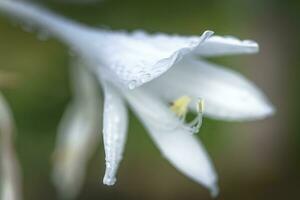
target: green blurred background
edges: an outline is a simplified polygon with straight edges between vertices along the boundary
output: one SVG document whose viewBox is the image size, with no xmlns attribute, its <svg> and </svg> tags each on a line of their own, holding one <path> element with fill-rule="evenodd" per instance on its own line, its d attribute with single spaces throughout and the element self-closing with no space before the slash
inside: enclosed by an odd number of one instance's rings
<svg viewBox="0 0 300 200">
<path fill-rule="evenodd" d="M 99 27 L 127 30 L 142 29 L 152 32 L 162 32 L 184 34 L 198 34 L 207 29 L 213 30 L 219 35 L 231 35 L 256 40 L 260 45 L 261 52 L 256 55 L 239 56 L 220 58 L 215 61 L 240 71 L 262 88 L 277 108 L 276 116 L 261 121 L 242 123 L 228 123 L 206 119 L 199 135 L 211 156 L 219 176 L 221 192 L 218 199 L 244 200 L 263 199 L 299 199 L 300 179 L 300 135 L 298 129 L 299 103 L 300 43 L 300 1 L 260 0 L 229 0 L 225 1 L 175 0 L 170 1 L 156 0 L 105 0 L 89 4 L 80 4 L 64 3 L 60 0 L 52 1 L 48 0 L 40 3 L 52 10 L 86 24 Z M 0 85 L 13 109 L 18 129 L 17 148 L 23 170 L 24 186 L 24 199 L 31 200 L 43 199 L 48 200 L 59 199 L 51 181 L 51 156 L 54 146 L 57 126 L 67 103 L 70 101 L 69 70 L 70 57 L 66 46 L 54 39 L 40 42 L 35 34 L 25 32 L 1 15 L 0 20 L 0 72 L 13 73 L 13 78 Z M 187 178 L 175 170 L 160 154 L 137 119 L 131 113 L 129 132 L 125 155 L 119 171 L 117 184 L 113 187 L 108 187 L 101 184 L 104 171 L 104 156 L 102 142 L 90 163 L 84 187 L 78 199 L 190 199 L 211 199 L 207 190 Z"/>
</svg>

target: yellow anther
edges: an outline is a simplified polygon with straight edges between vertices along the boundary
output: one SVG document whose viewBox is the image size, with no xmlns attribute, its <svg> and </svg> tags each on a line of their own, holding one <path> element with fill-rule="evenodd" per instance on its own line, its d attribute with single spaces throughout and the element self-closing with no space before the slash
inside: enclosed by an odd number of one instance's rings
<svg viewBox="0 0 300 200">
<path fill-rule="evenodd" d="M 199 113 L 203 113 L 204 111 L 204 100 L 202 99 L 200 99 L 197 104 L 197 112 Z"/>
<path fill-rule="evenodd" d="M 171 110 L 179 117 L 185 117 L 186 114 L 188 110 L 188 106 L 191 101 L 191 98 L 187 96 L 183 96 L 179 98 L 173 102 L 171 106 Z"/>
</svg>

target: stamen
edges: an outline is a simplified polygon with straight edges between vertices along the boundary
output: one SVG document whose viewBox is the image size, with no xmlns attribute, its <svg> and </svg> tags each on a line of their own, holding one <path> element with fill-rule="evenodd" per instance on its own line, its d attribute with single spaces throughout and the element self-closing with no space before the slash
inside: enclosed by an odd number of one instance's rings
<svg viewBox="0 0 300 200">
<path fill-rule="evenodd" d="M 200 99 L 197 104 L 197 112 L 199 113 L 203 113 L 204 111 L 204 100 L 202 99 Z"/>
<path fill-rule="evenodd" d="M 203 114 L 204 110 L 204 101 L 205 100 L 201 99 L 197 102 L 196 106 L 197 110 L 197 115 L 195 119 L 189 123 L 190 130 L 193 134 L 198 133 L 201 127 L 202 123 Z"/>
<path fill-rule="evenodd" d="M 187 96 L 182 96 L 173 102 L 171 106 L 171 109 L 176 115 L 178 117 L 185 123 L 184 126 L 187 130 L 193 134 L 198 133 L 200 128 L 201 128 L 202 123 L 202 119 L 204 110 L 204 100 L 202 99 L 199 100 L 196 105 L 197 115 L 191 122 L 187 123 L 185 122 L 186 118 L 186 115 L 188 111 L 188 107 L 191 101 L 191 98 Z"/>
</svg>

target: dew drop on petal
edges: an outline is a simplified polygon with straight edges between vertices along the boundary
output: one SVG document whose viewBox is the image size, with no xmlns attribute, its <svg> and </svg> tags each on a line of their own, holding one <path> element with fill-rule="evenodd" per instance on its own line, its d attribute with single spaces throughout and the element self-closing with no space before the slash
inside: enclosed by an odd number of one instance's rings
<svg viewBox="0 0 300 200">
<path fill-rule="evenodd" d="M 130 89 L 134 89 L 136 87 L 137 83 L 137 81 L 135 80 L 133 80 L 129 82 L 128 87 Z"/>
<path fill-rule="evenodd" d="M 142 80 L 143 83 L 147 82 L 151 77 L 151 74 L 147 73 L 143 75 Z"/>
</svg>

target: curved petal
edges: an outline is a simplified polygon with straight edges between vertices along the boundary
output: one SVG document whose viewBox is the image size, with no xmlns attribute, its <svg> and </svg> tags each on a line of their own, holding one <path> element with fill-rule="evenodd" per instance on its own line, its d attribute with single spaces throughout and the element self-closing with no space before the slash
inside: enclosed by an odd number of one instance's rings
<svg viewBox="0 0 300 200">
<path fill-rule="evenodd" d="M 83 57 L 99 75 L 104 71 L 99 68 L 105 68 L 106 72 L 106 78 L 112 80 L 112 79 L 124 84 L 131 89 L 132 89 L 159 76 L 165 72 L 185 55 L 191 52 L 201 44 L 205 40 L 212 35 L 211 31 L 205 31 L 201 37 L 189 37 L 169 36 L 162 34 L 152 35 L 140 32 L 137 33 L 115 32 L 89 28 L 53 14 L 39 7 L 23 2 L 3 0 L 0 3 L 0 11 L 12 16 L 20 19 L 32 25 L 37 25 L 46 31 L 56 36 L 66 43 L 77 53 Z"/>
<path fill-rule="evenodd" d="M 108 83 L 103 83 L 105 99 L 104 102 L 103 131 L 103 135 L 105 151 L 106 169 L 105 174 L 103 179 L 103 183 L 107 185 L 113 185 L 116 181 L 116 174 L 119 166 L 120 160 L 121 162 L 127 135 L 127 127 L 128 121 L 127 110 L 125 104 L 123 100 L 115 89 Z"/>
<path fill-rule="evenodd" d="M 213 36 L 208 39 L 200 46 L 196 49 L 195 53 L 199 55 L 207 57 L 218 56 L 230 55 L 241 54 L 251 54 L 256 53 L 259 51 L 259 47 L 257 43 L 255 41 L 247 40 L 239 40 L 239 39 L 232 36 Z"/>
<path fill-rule="evenodd" d="M 1 135 L 0 145 L 1 149 L 0 154 L 1 173 L 0 171 L 1 179 L 1 190 L 0 199 L 18 200 L 22 199 L 21 188 L 21 177 L 19 164 L 16 155 L 14 147 L 14 135 L 13 133 L 15 128 L 14 126 L 14 122 L 10 108 L 3 96 L 0 93 L 0 137 Z"/>
<path fill-rule="evenodd" d="M 263 118 L 273 114 L 274 108 L 261 91 L 255 85 L 240 74 L 229 69 L 204 61 L 197 60 L 190 58 L 191 59 L 186 59 L 167 74 L 154 81 L 146 86 L 158 93 L 168 101 L 172 101 L 180 96 L 185 95 L 191 96 L 195 100 L 202 98 L 205 102 L 205 107 L 204 114 L 209 117 L 225 120 L 251 120 Z"/>
<path fill-rule="evenodd" d="M 96 51 L 100 53 L 101 61 L 104 66 L 108 66 L 115 74 L 122 83 L 129 87 L 129 89 L 133 89 L 159 76 L 165 72 L 181 59 L 185 55 L 191 52 L 200 45 L 208 38 L 212 35 L 212 31 L 205 31 L 201 37 L 188 37 L 184 40 L 178 36 L 169 36 L 162 34 L 152 35 L 141 32 L 136 32 L 131 34 L 123 32 L 107 32 L 107 35 L 100 41 L 98 40 L 101 47 Z"/>
<path fill-rule="evenodd" d="M 54 154 L 54 162 L 53 179 L 62 196 L 72 198 L 77 195 L 81 188 L 85 174 L 85 169 L 88 162 L 95 150 L 99 141 L 101 101 L 98 95 L 98 88 L 96 83 L 84 67 L 77 63 L 72 69 L 73 75 L 73 79 L 74 99 L 67 108 L 59 127 L 57 141 Z"/>
<path fill-rule="evenodd" d="M 203 185 L 211 190 L 212 195 L 216 196 L 218 192 L 217 181 L 217 176 L 213 166 L 207 154 L 202 145 L 195 136 L 191 134 L 182 126 L 182 122 L 174 115 L 166 105 L 152 94 L 137 88 L 136 90 L 126 94 L 129 103 L 135 112 L 148 130 L 151 137 L 163 155 L 181 172 L 193 180 Z"/>
</svg>

